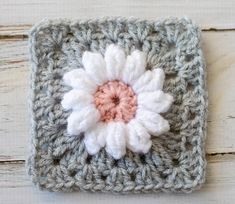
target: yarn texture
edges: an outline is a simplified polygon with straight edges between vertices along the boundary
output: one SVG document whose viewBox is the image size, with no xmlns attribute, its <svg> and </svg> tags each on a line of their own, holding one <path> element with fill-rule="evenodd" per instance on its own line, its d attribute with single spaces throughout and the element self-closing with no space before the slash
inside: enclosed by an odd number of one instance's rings
<svg viewBox="0 0 235 204">
<path fill-rule="evenodd" d="M 73 191 L 77 190 L 122 193 L 177 192 L 183 192 L 187 193 L 199 188 L 205 179 L 205 170 L 206 166 L 204 141 L 206 135 L 207 95 L 205 79 L 205 67 L 200 42 L 200 29 L 187 18 L 178 19 L 172 18 L 156 21 L 120 18 L 105 18 L 99 19 L 79 21 L 60 20 L 45 20 L 33 27 L 29 38 L 31 61 L 31 95 L 30 99 L 31 123 L 31 153 L 27 163 L 28 172 L 35 184 L 41 189 L 46 189 L 52 191 Z M 67 130 L 68 120 L 73 112 L 70 107 L 76 108 L 94 99 L 65 85 L 66 81 L 74 86 L 83 87 L 83 91 L 94 92 L 96 107 L 100 107 L 100 111 L 91 107 L 84 109 L 82 120 L 87 123 L 78 123 L 85 132 L 85 124 L 92 123 L 101 117 L 103 121 L 107 120 L 124 118 L 132 128 L 132 140 L 138 131 L 142 136 L 144 129 L 132 120 L 133 112 L 123 113 L 127 110 L 123 107 L 118 111 L 126 116 L 111 117 L 104 111 L 103 102 L 109 99 L 109 95 L 101 95 L 105 92 L 109 93 L 111 85 L 122 90 L 117 94 L 126 93 L 128 103 L 132 103 L 133 111 L 139 114 L 139 118 L 150 130 L 152 146 L 146 154 L 141 154 L 127 149 L 124 156 L 117 160 L 103 148 L 98 151 L 92 146 L 95 155 L 89 154 L 86 147 L 87 139 L 82 130 L 78 135 L 71 137 Z M 146 73 L 154 73 L 161 68 L 165 74 L 165 80 L 163 86 L 163 91 L 173 96 L 175 102 L 169 107 L 162 107 L 163 116 L 169 123 L 170 131 L 156 132 L 158 123 L 153 123 L 159 119 L 151 115 L 147 111 L 138 113 L 137 105 L 146 105 L 151 112 L 159 108 L 159 104 L 151 105 L 157 97 L 162 97 L 162 92 L 155 96 L 147 93 L 155 82 L 157 75 L 145 74 L 140 83 L 136 83 L 131 90 L 126 84 L 133 82 L 138 73 L 133 70 L 133 66 L 129 66 L 128 74 L 123 74 L 123 83 L 118 82 L 121 68 L 116 68 L 107 72 L 110 81 L 103 85 L 103 72 L 96 72 L 97 76 L 94 80 L 99 86 L 98 90 L 83 76 L 79 82 L 65 77 L 65 73 L 71 73 L 71 76 L 79 76 L 74 70 L 88 62 L 87 67 L 91 67 L 95 64 L 89 64 L 89 60 L 83 60 L 90 57 L 88 53 L 101 53 L 104 57 L 107 47 L 114 44 L 123 49 L 126 56 L 130 56 L 135 50 L 139 50 L 146 55 Z M 104 125 L 100 123 L 97 127 L 98 131 L 91 133 L 96 137 L 105 137 Z M 82 100 L 65 100 L 65 94 L 70 94 L 69 98 L 74 97 Z M 138 91 L 142 94 L 137 101 L 134 97 Z M 111 123 L 109 129 L 115 132 L 117 128 Z M 118 64 L 109 60 L 113 67 Z M 93 117 L 86 117 L 91 113 Z M 147 117 L 152 123 L 146 121 Z M 112 144 L 113 138 L 109 137 Z M 92 140 L 87 143 L 92 145 Z M 123 58 L 120 54 L 117 58 Z M 97 57 L 97 63 L 101 63 Z M 117 125 L 122 126 L 122 122 Z"/>
<path fill-rule="evenodd" d="M 101 114 L 101 121 L 105 122 L 116 121 L 123 121 L 124 123 L 128 123 L 134 116 L 136 112 L 137 106 L 137 101 L 136 96 L 131 87 L 124 83 L 120 81 L 111 81 L 99 87 L 97 91 L 94 96 L 95 104 L 97 108 Z"/>
</svg>

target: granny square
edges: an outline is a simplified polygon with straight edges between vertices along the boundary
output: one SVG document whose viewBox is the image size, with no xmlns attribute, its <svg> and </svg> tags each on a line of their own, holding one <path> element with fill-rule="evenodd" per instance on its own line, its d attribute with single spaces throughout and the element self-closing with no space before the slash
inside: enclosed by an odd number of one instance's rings
<svg viewBox="0 0 235 204">
<path fill-rule="evenodd" d="M 41 189 L 46 189 L 50 191 L 82 191 L 123 193 L 178 192 L 183 192 L 187 193 L 199 188 L 205 179 L 205 169 L 206 165 L 204 140 L 206 135 L 207 98 L 205 68 L 200 42 L 200 29 L 187 18 L 178 19 L 172 18 L 156 21 L 120 18 L 102 18 L 104 19 L 82 20 L 72 21 L 59 19 L 55 20 L 45 20 L 33 27 L 29 36 L 31 66 L 30 99 L 31 125 L 31 152 L 27 164 L 29 174 L 36 185 Z M 146 143 L 146 146 L 133 146 L 120 152 L 107 151 L 101 147 L 96 151 L 94 145 L 87 149 L 86 136 L 83 132 L 76 136 L 69 135 L 68 129 L 73 133 L 77 131 L 76 120 L 69 121 L 71 110 L 66 110 L 62 107 L 70 106 L 71 99 L 70 95 L 65 96 L 71 89 L 65 82 L 65 73 L 70 73 L 70 77 L 75 77 L 77 70 L 70 72 L 76 68 L 87 66 L 92 66 L 86 58 L 93 56 L 105 56 L 108 52 L 112 54 L 115 50 L 122 52 L 129 56 L 131 63 L 135 63 L 133 55 L 145 60 L 142 56 L 146 56 L 146 72 L 151 73 L 165 74 L 165 80 L 163 85 L 163 91 L 171 95 L 164 95 L 169 102 L 161 115 L 167 121 L 164 133 L 157 135 L 151 134 L 151 143 Z M 128 110 L 129 104 L 134 103 L 129 107 L 135 108 L 138 104 L 133 98 L 135 93 L 126 85 L 117 81 L 112 81 L 100 88 L 96 94 L 97 104 L 102 105 L 102 99 L 109 100 L 103 93 L 113 86 L 118 87 L 120 95 L 128 95 L 126 107 L 122 110 L 127 121 L 135 114 L 135 109 Z M 155 106 L 146 105 L 146 99 L 151 104 L 152 97 L 148 94 L 141 96 L 146 106 L 152 110 Z M 111 112 L 107 111 L 103 113 L 103 120 L 109 121 Z M 84 120 L 88 121 L 85 125 L 89 125 L 93 117 L 89 120 L 84 109 Z M 127 73 L 124 77 L 128 80 L 134 73 L 130 72 L 130 77 Z M 98 116 L 95 110 L 93 120 Z M 109 142 L 113 143 L 111 136 Z M 114 74 L 111 69 L 110 75 Z M 111 66 L 116 66 L 114 62 Z M 98 76 L 102 78 L 102 73 Z"/>
</svg>

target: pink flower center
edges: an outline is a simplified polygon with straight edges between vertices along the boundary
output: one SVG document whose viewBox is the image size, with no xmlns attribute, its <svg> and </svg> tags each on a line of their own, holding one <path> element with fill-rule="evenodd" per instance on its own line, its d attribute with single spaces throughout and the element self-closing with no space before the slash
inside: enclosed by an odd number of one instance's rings
<svg viewBox="0 0 235 204">
<path fill-rule="evenodd" d="M 116 80 L 112 81 L 110 81 L 98 87 L 98 88 L 94 95 L 94 100 L 95 104 L 101 115 L 101 119 L 100 120 L 104 122 L 115 121 L 121 121 L 126 123 L 130 121 L 135 115 L 137 107 L 137 99 L 136 95 L 130 86 L 120 81 Z"/>
</svg>

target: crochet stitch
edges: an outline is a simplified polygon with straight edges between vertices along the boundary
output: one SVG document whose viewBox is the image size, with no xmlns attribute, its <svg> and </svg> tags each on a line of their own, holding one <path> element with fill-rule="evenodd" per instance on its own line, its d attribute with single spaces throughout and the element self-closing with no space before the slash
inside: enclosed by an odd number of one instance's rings
<svg viewBox="0 0 235 204">
<path fill-rule="evenodd" d="M 94 97 L 95 99 L 95 104 L 101 114 L 101 121 L 107 122 L 114 121 L 124 121 L 125 123 L 129 122 L 133 117 L 134 119 L 135 111 L 136 113 L 137 103 L 136 96 L 131 87 L 127 85 L 120 81 L 110 81 L 99 87 Z M 108 106 L 105 104 L 111 104 L 109 103 L 113 104 L 112 106 Z M 119 105 L 119 107 L 116 106 Z"/>
<path fill-rule="evenodd" d="M 156 192 L 160 191 L 169 192 L 189 192 L 199 188 L 205 179 L 205 168 L 206 164 L 204 142 L 206 131 L 207 99 L 205 80 L 205 67 L 200 46 L 200 30 L 187 18 L 180 19 L 172 18 L 159 21 L 150 21 L 120 18 L 107 18 L 97 20 L 77 21 L 73 22 L 65 20 L 47 20 L 40 23 L 31 30 L 30 37 L 30 50 L 32 67 L 31 72 L 31 99 L 30 106 L 32 118 L 32 151 L 28 161 L 28 170 L 34 183 L 42 189 L 47 189 L 53 191 L 71 191 L 75 190 L 123 193 Z M 82 67 L 82 56 L 85 51 L 97 52 L 104 54 L 106 47 L 111 44 L 116 44 L 125 50 L 127 56 L 137 49 L 146 53 L 147 61 L 147 69 L 153 70 L 160 66 L 166 74 L 163 90 L 174 97 L 174 102 L 168 112 L 163 115 L 169 122 L 171 128 L 168 132 L 152 138 L 152 146 L 148 154 L 139 154 L 128 150 L 123 158 L 116 160 L 103 149 L 93 156 L 88 155 L 84 142 L 84 137 L 69 137 L 67 131 L 67 119 L 72 112 L 63 110 L 61 103 L 63 97 L 70 89 L 64 85 L 62 78 L 64 74 L 76 67 Z M 146 96 L 150 101 L 152 96 Z"/>
</svg>

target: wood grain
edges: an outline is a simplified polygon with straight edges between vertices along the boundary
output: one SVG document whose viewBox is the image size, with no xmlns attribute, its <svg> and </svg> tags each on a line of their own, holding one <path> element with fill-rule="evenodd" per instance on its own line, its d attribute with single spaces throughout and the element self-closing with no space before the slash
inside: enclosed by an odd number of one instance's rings
<svg viewBox="0 0 235 204">
<path fill-rule="evenodd" d="M 0 40 L 0 108 L 0 161 L 11 160 L 24 159 L 27 148 L 27 141 L 29 137 L 28 130 L 29 118 L 27 112 L 27 105 L 28 95 L 27 90 L 29 78 L 28 76 L 29 70 L 29 66 L 27 56 L 27 40 L 10 39 L 12 40 Z"/>
<path fill-rule="evenodd" d="M 216 203 L 223 203 L 230 204 L 234 203 L 235 169 L 235 155 L 219 155 L 215 156 L 210 156 L 207 158 L 208 162 L 207 181 L 200 191 L 195 192 L 191 194 L 185 195 L 180 194 L 176 195 L 170 194 L 156 194 L 142 195 L 144 194 L 123 196 L 104 194 L 89 194 L 80 192 L 68 193 L 58 193 L 42 192 L 34 188 L 26 175 L 25 170 L 24 163 L 12 163 L 0 164 L 0 199 L 1 203 L 43 203 L 41 204 L 54 203 L 60 204 L 69 203 L 71 204 L 76 203 L 85 203 L 89 202 L 89 204 L 105 203 L 120 204 L 118 203 L 138 204 L 142 204 L 146 202 L 150 204 L 153 203 L 160 203 L 165 204 L 174 203 L 178 204 L 199 203 L 207 204 Z"/>
<path fill-rule="evenodd" d="M 235 130 L 235 79 L 234 81 L 235 73 L 235 43 L 231 43 L 235 41 L 235 32 L 207 32 L 203 34 L 203 49 L 207 65 L 209 104 L 208 130 L 207 149 L 207 153 L 226 152 L 235 152 L 235 138 L 234 136 Z"/>
<path fill-rule="evenodd" d="M 6 1 L 0 1 L 0 10 L 1 16 L 0 21 L 0 25 L 8 27 L 5 27 L 0 28 L 0 32 L 4 35 L 22 32 L 24 35 L 31 25 L 45 18 L 68 18 L 75 19 L 94 18 L 108 16 L 118 16 L 129 17 L 131 16 L 146 19 L 157 19 L 172 16 L 178 17 L 187 16 L 191 18 L 199 24 L 204 29 L 235 29 L 235 11 L 234 13 L 235 2 L 232 0 L 223 1 L 225 0 L 199 0 L 195 1 L 181 0 L 174 1 L 168 0 L 161 1 L 151 0 L 146 1 L 138 0 L 119 0 L 115 1 L 105 0 L 60 0 L 62 1 L 54 0 L 8 0 Z"/>
<path fill-rule="evenodd" d="M 20 39 L 25 38 L 26 38 L 30 29 L 33 26 L 31 25 L 6 25 L 4 26 L 0 24 L 0 38 L 19 38 L 17 39 L 22 38 Z"/>
<path fill-rule="evenodd" d="M 228 32 L 204 32 L 202 45 L 207 63 L 208 76 L 209 104 L 208 133 L 206 150 L 208 154 L 218 153 L 235 152 L 235 139 L 234 135 L 235 129 L 235 82 L 234 78 L 235 74 L 235 42 L 235 32 L 230 31 Z M 10 39 L 6 40 L 0 40 L 0 95 L 5 97 L 0 97 L 0 161 L 21 160 L 25 159 L 27 153 L 29 136 L 28 132 L 29 126 L 29 119 L 27 111 L 27 100 L 29 73 L 29 64 L 27 54 L 27 41 L 23 39 Z"/>
</svg>

